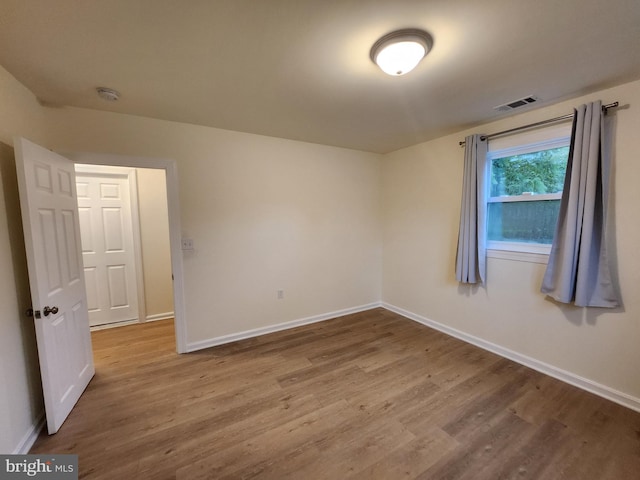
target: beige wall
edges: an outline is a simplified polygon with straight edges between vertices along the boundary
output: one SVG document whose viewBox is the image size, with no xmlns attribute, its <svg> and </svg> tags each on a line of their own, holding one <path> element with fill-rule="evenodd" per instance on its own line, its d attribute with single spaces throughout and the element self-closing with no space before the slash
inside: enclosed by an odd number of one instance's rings
<svg viewBox="0 0 640 480">
<path fill-rule="evenodd" d="M 36 141 L 42 141 L 44 137 L 44 116 L 42 110 L 31 93 L 0 67 L 0 306 L 0 418 L 0 453 L 12 453 L 18 448 L 35 426 L 43 408 L 34 329 L 32 320 L 24 316 L 24 310 L 30 306 L 30 297 L 19 204 L 12 137 L 16 135 L 26 136 Z"/>
<path fill-rule="evenodd" d="M 640 399 L 640 347 L 640 256 L 635 252 L 640 244 L 640 223 L 638 219 L 640 168 L 637 139 L 640 128 L 640 82 L 636 82 L 486 125 L 389 154 L 383 162 L 383 300 L 387 303 L 544 363 L 633 397 Z M 569 113 L 575 105 L 596 99 L 609 103 L 618 100 L 623 107 L 617 110 L 616 152 L 613 170 L 612 231 L 624 307 L 616 310 L 575 308 L 554 304 L 538 292 L 546 265 L 491 258 L 488 262 L 487 287 L 478 289 L 459 286 L 453 275 L 460 206 L 463 160 L 463 150 L 457 143 L 470 133 L 490 133 Z"/>
<path fill-rule="evenodd" d="M 169 237 L 169 228 L 167 203 L 166 180 L 164 170 L 137 168 L 138 203 L 143 270 L 145 306 L 147 320 L 173 314 L 173 291 Z"/>
<path fill-rule="evenodd" d="M 176 159 L 178 166 L 182 234 L 194 240 L 195 250 L 184 254 L 187 342 L 191 343 L 380 301 L 380 156 L 363 152 L 124 115 L 73 108 L 47 109 L 47 118 L 51 133 L 48 147 L 61 151 L 84 151 Z M 276 290 L 284 290 L 284 299 L 277 300 Z"/>
</svg>

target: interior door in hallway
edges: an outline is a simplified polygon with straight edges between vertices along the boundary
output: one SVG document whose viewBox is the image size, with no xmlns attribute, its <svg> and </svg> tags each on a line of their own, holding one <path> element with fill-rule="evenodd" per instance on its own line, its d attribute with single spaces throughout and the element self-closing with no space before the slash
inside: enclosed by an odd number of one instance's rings
<svg viewBox="0 0 640 480">
<path fill-rule="evenodd" d="M 76 180 L 84 269 L 90 325 L 94 326 L 138 320 L 138 306 L 137 285 L 132 214 L 131 184 L 135 182 L 135 170 L 118 167 L 90 166 L 76 166 Z"/>
</svg>

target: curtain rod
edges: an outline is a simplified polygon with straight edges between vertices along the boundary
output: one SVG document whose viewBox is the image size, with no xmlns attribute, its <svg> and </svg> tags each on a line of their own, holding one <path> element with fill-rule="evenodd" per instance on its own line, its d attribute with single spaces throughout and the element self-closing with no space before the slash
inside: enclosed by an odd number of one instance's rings
<svg viewBox="0 0 640 480">
<path fill-rule="evenodd" d="M 505 135 L 519 131 L 536 127 L 548 124 L 559 122 L 564 120 L 573 119 L 574 113 L 565 115 L 546 120 L 541 121 L 534 123 L 518 127 L 503 131 L 488 135 L 480 136 L 481 140 L 485 140 L 496 137 Z M 619 106 L 619 102 L 613 102 L 613 103 L 601 106 L 605 114 L 607 110 L 611 108 L 615 108 Z M 461 140 L 459 143 L 460 146 L 464 146 L 466 142 Z"/>
</svg>

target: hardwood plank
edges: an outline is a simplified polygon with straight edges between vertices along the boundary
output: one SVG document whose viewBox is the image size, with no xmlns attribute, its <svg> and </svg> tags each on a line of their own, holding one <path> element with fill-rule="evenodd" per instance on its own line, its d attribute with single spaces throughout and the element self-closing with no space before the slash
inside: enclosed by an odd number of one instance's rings
<svg viewBox="0 0 640 480">
<path fill-rule="evenodd" d="M 513 456 L 519 450 L 521 441 L 530 426 L 525 421 L 514 415 L 502 412 L 499 416 L 494 417 L 480 428 L 474 430 L 472 435 L 465 439 L 466 441 L 450 454 L 445 456 L 437 463 L 416 477 L 420 479 L 441 480 L 454 478 L 458 479 L 497 478 L 497 471 L 505 459 Z"/>
<path fill-rule="evenodd" d="M 143 479 L 347 479 L 576 479 L 595 478 L 607 480 L 635 478 L 640 470 L 640 414 L 386 311 L 377 309 L 183 355 L 176 355 L 172 321 L 162 321 L 93 332 L 96 376 L 56 436 L 40 435 L 31 453 L 77 453 L 80 460 L 80 479 L 138 478 Z"/>
<path fill-rule="evenodd" d="M 316 444 L 322 439 L 330 435 L 337 426 L 347 421 L 352 416 L 351 407 L 344 401 L 339 401 L 326 407 L 321 408 L 308 414 L 281 425 L 276 426 L 266 433 L 247 439 L 224 450 L 212 452 L 208 457 L 178 470 L 177 478 L 193 479 L 210 478 L 223 478 L 228 475 L 234 474 L 240 470 L 261 471 L 267 465 L 305 449 L 311 448 L 318 453 Z M 251 475 L 246 474 L 242 475 L 251 479 Z"/>
<path fill-rule="evenodd" d="M 460 445 L 453 438 L 438 428 L 434 428 L 423 436 L 403 445 L 397 446 L 386 455 L 382 455 L 380 459 L 366 468 L 348 477 L 359 480 L 415 478 L 434 464 L 440 459 L 446 456 Z"/>
</svg>

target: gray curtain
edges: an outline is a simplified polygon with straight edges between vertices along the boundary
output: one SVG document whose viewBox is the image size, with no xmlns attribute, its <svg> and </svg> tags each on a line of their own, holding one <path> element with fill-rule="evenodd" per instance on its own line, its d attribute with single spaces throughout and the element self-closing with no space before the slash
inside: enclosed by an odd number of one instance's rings
<svg viewBox="0 0 640 480">
<path fill-rule="evenodd" d="M 580 106 L 574 113 L 571 143 L 560 210 L 551 251 L 541 290 L 561 303 L 573 303 L 578 306 L 603 307 L 613 308 L 619 306 L 619 296 L 612 281 L 605 237 L 610 160 L 609 151 L 605 144 L 610 141 L 605 136 L 604 115 L 602 111 L 601 102 L 596 102 Z"/>
<path fill-rule="evenodd" d="M 481 139 L 481 135 L 477 134 L 466 137 L 461 212 L 456 260 L 456 278 L 459 282 L 474 284 L 479 282 L 484 283 L 486 276 L 486 233 L 485 172 L 487 148 L 487 141 Z"/>
</svg>

